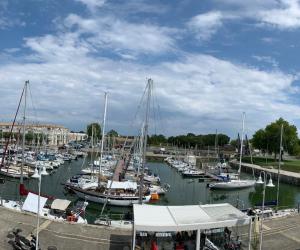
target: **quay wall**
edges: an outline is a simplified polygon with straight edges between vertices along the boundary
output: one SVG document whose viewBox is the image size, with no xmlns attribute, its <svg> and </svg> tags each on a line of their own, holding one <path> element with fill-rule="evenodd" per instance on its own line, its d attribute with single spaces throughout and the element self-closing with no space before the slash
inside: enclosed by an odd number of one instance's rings
<svg viewBox="0 0 300 250">
<path fill-rule="evenodd" d="M 278 169 L 264 168 L 258 165 L 245 163 L 242 163 L 241 167 L 241 171 L 247 173 L 252 174 L 254 170 L 254 172 L 256 177 L 258 177 L 261 171 L 264 171 L 270 174 L 271 174 L 273 180 L 277 180 L 278 176 Z M 291 171 L 280 170 L 280 182 L 300 186 L 300 173 L 290 172 Z M 234 168 L 238 168 L 240 163 L 236 160 L 234 160 L 229 162 L 229 164 Z"/>
</svg>

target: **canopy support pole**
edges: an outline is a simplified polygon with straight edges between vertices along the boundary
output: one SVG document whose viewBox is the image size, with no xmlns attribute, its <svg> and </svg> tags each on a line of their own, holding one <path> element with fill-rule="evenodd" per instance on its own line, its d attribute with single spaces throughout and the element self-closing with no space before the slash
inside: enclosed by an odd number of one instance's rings
<svg viewBox="0 0 300 250">
<path fill-rule="evenodd" d="M 135 248 L 135 241 L 136 235 L 136 231 L 137 230 L 133 229 L 133 233 L 132 244 L 132 250 L 136 249 Z M 133 225 L 133 227 L 134 227 L 134 226 Z"/>
<path fill-rule="evenodd" d="M 197 250 L 200 249 L 200 229 L 197 230 L 196 243 L 196 248 Z"/>
<path fill-rule="evenodd" d="M 252 218 L 250 218 L 249 229 L 249 237 L 248 246 L 248 250 L 251 250 L 251 246 L 252 234 Z"/>
</svg>

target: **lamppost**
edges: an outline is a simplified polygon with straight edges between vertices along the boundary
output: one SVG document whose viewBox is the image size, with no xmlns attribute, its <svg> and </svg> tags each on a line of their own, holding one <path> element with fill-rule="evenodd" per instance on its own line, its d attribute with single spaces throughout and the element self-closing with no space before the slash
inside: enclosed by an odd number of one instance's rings
<svg viewBox="0 0 300 250">
<path fill-rule="evenodd" d="M 32 178 L 38 178 L 38 200 L 37 217 L 36 242 L 36 250 L 40 249 L 39 248 L 39 233 L 40 215 L 40 201 L 41 185 L 42 175 L 48 175 L 47 171 L 46 170 L 45 166 L 42 167 L 40 164 L 38 171 L 37 170 L 37 166 L 36 166 L 34 175 L 32 175 Z"/>
<path fill-rule="evenodd" d="M 265 200 L 265 193 L 266 187 L 275 187 L 275 186 L 272 181 L 272 178 L 270 173 L 266 173 L 265 171 L 261 171 L 258 180 L 255 182 L 258 184 L 263 184 L 263 195 L 262 208 L 261 215 L 260 232 L 260 245 L 259 249 L 262 250 L 262 245 L 263 235 L 262 231 L 263 227 L 264 214 Z M 267 177 L 269 174 L 269 180 L 267 184 Z M 262 178 L 262 173 L 264 176 L 263 180 Z"/>
</svg>

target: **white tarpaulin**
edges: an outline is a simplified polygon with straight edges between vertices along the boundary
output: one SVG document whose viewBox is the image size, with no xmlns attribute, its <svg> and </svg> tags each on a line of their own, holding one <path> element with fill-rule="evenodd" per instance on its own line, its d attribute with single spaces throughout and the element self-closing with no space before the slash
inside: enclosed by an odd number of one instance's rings
<svg viewBox="0 0 300 250">
<path fill-rule="evenodd" d="M 231 227 L 237 225 L 244 225 L 250 223 L 250 218 L 239 210 L 227 203 L 222 204 L 198 205 L 176 206 L 163 206 L 145 205 L 134 204 L 134 226 L 135 230 L 144 231 L 154 231 L 158 232 L 175 231 L 183 231 L 203 229 L 208 229 L 224 227 Z"/>
<path fill-rule="evenodd" d="M 61 199 L 55 199 L 52 203 L 51 205 L 51 209 L 54 209 L 64 211 L 67 209 L 71 202 L 72 201 Z"/>
<path fill-rule="evenodd" d="M 22 207 L 22 210 L 31 212 L 36 213 L 38 212 L 38 195 L 34 194 L 29 192 L 27 197 Z M 41 211 L 45 205 L 47 200 L 47 198 L 43 197 L 40 196 L 40 208 L 39 210 Z"/>
<path fill-rule="evenodd" d="M 109 180 L 107 184 L 107 188 L 116 189 L 128 189 L 126 190 L 130 189 L 135 190 L 137 189 L 137 184 L 138 183 L 129 181 L 123 182 L 121 182 L 113 181 L 111 185 L 111 181 Z"/>
</svg>

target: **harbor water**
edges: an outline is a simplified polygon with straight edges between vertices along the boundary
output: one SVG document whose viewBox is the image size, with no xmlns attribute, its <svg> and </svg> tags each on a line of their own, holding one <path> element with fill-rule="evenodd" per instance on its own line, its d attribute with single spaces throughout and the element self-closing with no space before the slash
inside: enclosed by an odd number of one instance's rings
<svg viewBox="0 0 300 250">
<path fill-rule="evenodd" d="M 255 187 L 239 190 L 234 190 L 230 191 L 226 190 L 210 190 L 207 186 L 207 182 L 197 178 L 183 178 L 176 170 L 164 163 L 158 162 L 149 162 L 148 166 L 151 172 L 159 175 L 162 183 L 168 183 L 170 186 L 169 192 L 165 195 L 160 197 L 159 201 L 154 204 L 173 205 L 185 205 L 215 203 L 229 203 L 241 209 L 251 207 L 261 202 L 262 198 L 262 185 L 256 185 Z M 68 193 L 64 188 L 63 183 L 72 176 L 79 173 L 86 163 L 81 157 L 76 161 L 66 162 L 57 169 L 53 171 L 51 175 L 42 177 L 41 194 L 45 194 L 57 198 L 68 199 L 75 202 L 78 198 L 73 194 Z M 296 207 L 300 201 L 300 187 L 286 184 L 280 184 L 280 195 L 279 197 L 280 207 Z M 19 179 L 14 179 L 6 178 L 4 184 L 0 184 L 0 196 L 7 199 L 19 200 L 20 198 L 18 191 Z M 90 224 L 100 215 L 102 204 L 90 203 L 86 211 L 86 217 Z M 131 210 L 130 208 L 118 207 L 106 207 L 106 213 L 115 214 L 123 214 Z M 26 188 L 35 192 L 38 190 L 38 179 L 24 180 Z M 276 200 L 277 187 L 266 189 L 266 201 L 271 200 Z M 242 177 L 249 178 L 254 178 L 243 173 Z"/>
</svg>

